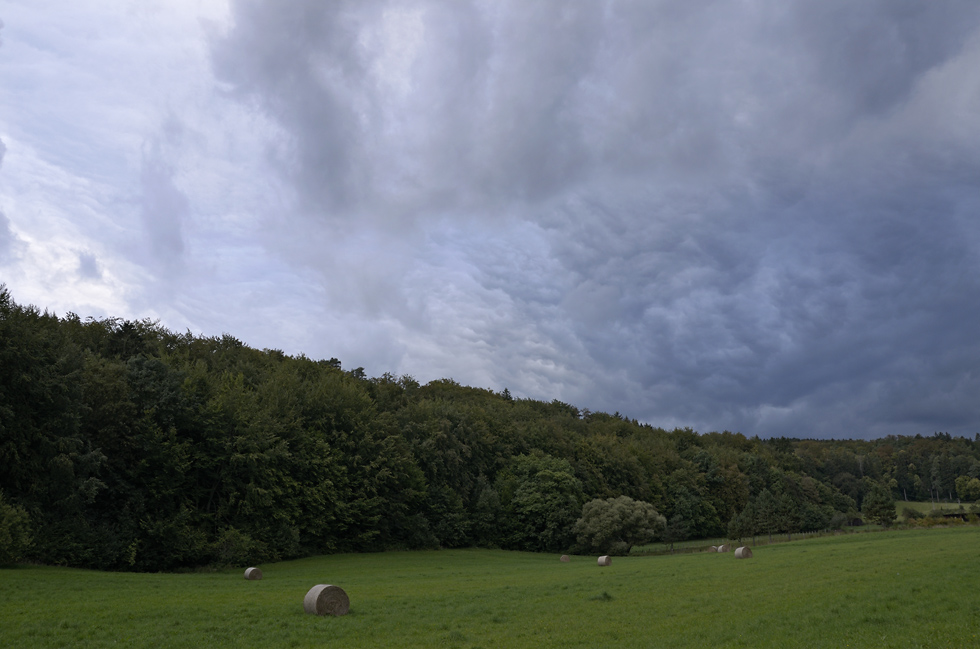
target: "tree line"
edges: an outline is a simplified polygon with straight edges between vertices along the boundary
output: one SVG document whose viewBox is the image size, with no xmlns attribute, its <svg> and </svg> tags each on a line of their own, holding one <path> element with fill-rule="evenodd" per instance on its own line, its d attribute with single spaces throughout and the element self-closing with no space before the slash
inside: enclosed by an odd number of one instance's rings
<svg viewBox="0 0 980 649">
<path fill-rule="evenodd" d="M 409 376 L 368 377 L 361 368 L 345 370 L 337 359 L 321 360 L 252 348 L 232 336 L 208 337 L 172 332 L 151 321 L 61 317 L 16 303 L 5 286 L 0 287 L 0 556 L 78 567 L 147 571 L 276 560 L 320 553 L 416 548 L 479 546 L 541 551 L 606 549 L 620 551 L 652 535 L 668 544 L 685 539 L 826 529 L 856 518 L 869 493 L 885 491 L 891 498 L 948 500 L 980 498 L 980 446 L 976 440 L 942 434 L 873 440 L 760 439 L 726 431 L 700 434 L 688 428 L 665 430 L 620 415 L 582 410 L 570 404 L 520 398 L 443 379 L 421 384 Z M 611 539 L 602 519 L 626 530 Z"/>
</svg>

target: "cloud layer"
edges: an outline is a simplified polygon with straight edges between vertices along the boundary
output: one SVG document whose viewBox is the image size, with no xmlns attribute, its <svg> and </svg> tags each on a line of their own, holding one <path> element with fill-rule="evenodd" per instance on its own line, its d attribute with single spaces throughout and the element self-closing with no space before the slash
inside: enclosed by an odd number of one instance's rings
<svg viewBox="0 0 980 649">
<path fill-rule="evenodd" d="M 859 437 L 944 431 L 971 435 L 980 430 L 977 321 L 980 290 L 980 8 L 975 2 L 629 2 L 275 2 L 250 0 L 204 18 L 179 10 L 163 16 L 183 49 L 156 52 L 161 40 L 135 51 L 158 69 L 149 81 L 122 74 L 112 88 L 132 123 L 110 142 L 57 145 L 10 103 L 2 104 L 4 142 L 23 144 L 13 181 L 0 172 L 8 230 L 0 219 L 0 259 L 15 239 L 53 254 L 55 235 L 27 226 L 29 153 L 85 186 L 92 210 L 87 224 L 57 205 L 41 206 L 89 234 L 63 251 L 65 269 L 89 291 L 91 307 L 161 317 L 171 326 L 233 333 L 251 344 L 340 359 L 348 366 L 459 381 L 626 415 L 655 424 L 766 435 Z M 94 90 L 77 91 L 82 107 L 55 120 L 94 128 L 86 112 L 111 100 Z M 17 299 L 57 298 L 56 282 L 9 281 Z M 126 162 L 93 175 L 72 161 L 97 149 Z M 136 48 L 148 19 L 135 14 L 115 25 Z M 23 255 L 0 270 L 30 276 Z M 6 51 L 25 48 L 8 23 Z M 37 65 L 24 78 L 45 78 Z"/>
</svg>

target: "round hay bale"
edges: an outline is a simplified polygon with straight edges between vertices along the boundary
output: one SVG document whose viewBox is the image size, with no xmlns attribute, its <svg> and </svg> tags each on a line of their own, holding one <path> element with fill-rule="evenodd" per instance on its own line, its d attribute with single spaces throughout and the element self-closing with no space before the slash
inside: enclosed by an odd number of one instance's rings
<svg viewBox="0 0 980 649">
<path fill-rule="evenodd" d="M 711 545 L 709 549 L 710 552 L 718 552 L 718 546 Z"/>
<path fill-rule="evenodd" d="M 570 556 L 568 555 L 563 555 L 560 557 L 560 561 L 565 563 L 570 562 Z"/>
<path fill-rule="evenodd" d="M 752 552 L 750 548 L 746 546 L 736 548 L 735 553 L 735 558 L 740 559 L 748 559 L 753 557 Z"/>
<path fill-rule="evenodd" d="M 603 555 L 598 558 L 598 564 L 600 567 L 611 566 L 611 557 L 607 555 Z"/>
<path fill-rule="evenodd" d="M 350 604 L 348 596 L 344 590 L 338 586 L 321 584 L 313 587 L 309 590 L 304 599 L 304 609 L 307 614 L 340 616 L 345 615 L 349 612 Z"/>
<path fill-rule="evenodd" d="M 261 569 L 254 567 L 250 567 L 245 570 L 244 577 L 247 580 L 261 580 L 263 576 Z"/>
<path fill-rule="evenodd" d="M 718 546 L 717 551 L 721 553 L 726 553 L 730 551 L 730 546 L 726 544 L 725 544 Z"/>
</svg>

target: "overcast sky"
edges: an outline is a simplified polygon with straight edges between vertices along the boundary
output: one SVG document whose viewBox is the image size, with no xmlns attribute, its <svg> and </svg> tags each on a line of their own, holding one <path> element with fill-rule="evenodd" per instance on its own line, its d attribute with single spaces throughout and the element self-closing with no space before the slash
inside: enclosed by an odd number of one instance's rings
<svg viewBox="0 0 980 649">
<path fill-rule="evenodd" d="M 457 382 L 629 416 L 657 426 L 736 431 L 763 436 L 862 438 L 941 431 L 971 436 L 980 431 L 980 2 L 897 0 L 552 1 L 0 0 L 0 276 L 17 302 L 86 317 L 153 318 L 175 331 L 234 336 L 254 347 L 340 360 L 345 368 Z"/>
</svg>

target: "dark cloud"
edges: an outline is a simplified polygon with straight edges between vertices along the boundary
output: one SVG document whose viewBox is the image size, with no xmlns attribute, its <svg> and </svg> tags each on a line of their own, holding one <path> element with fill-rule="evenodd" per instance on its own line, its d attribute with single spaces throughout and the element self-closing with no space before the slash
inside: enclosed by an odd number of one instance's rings
<svg viewBox="0 0 980 649">
<path fill-rule="evenodd" d="M 186 196 L 174 183 L 174 168 L 167 159 L 160 144 L 155 142 L 144 152 L 140 176 L 142 193 L 141 200 L 141 216 L 152 257 L 156 262 L 170 267 L 179 266 L 184 252 L 184 242 L 182 234 L 182 224 L 189 214 L 190 204 Z"/>
<path fill-rule="evenodd" d="M 844 98 L 843 106 L 853 115 L 883 114 L 907 99 L 914 83 L 920 74 L 958 53 L 976 28 L 977 10 L 975 4 L 967 1 L 927 4 L 911 1 L 874 0 L 857 6 L 844 0 L 816 3 L 797 3 L 795 7 L 794 33 L 799 35 L 804 54 L 821 89 Z"/>
<path fill-rule="evenodd" d="M 975 109 L 980 95 L 980 4 L 972 2 L 684 2 L 555 2 L 532 3 L 233 2 L 233 27 L 212 45 L 215 70 L 231 92 L 277 121 L 286 138 L 269 152 L 293 187 L 305 216 L 284 219 L 297 240 L 282 235 L 272 244 L 359 296 L 373 318 L 399 321 L 409 338 L 458 347 L 459 364 L 444 360 L 439 376 L 476 377 L 539 399 L 557 397 L 585 406 L 623 412 L 654 423 L 772 435 L 855 436 L 980 429 L 975 324 L 980 306 L 980 235 L 975 217 L 980 203 L 980 142 Z M 366 271 L 321 260 L 330 240 L 356 241 L 360 229 L 392 234 L 396 272 L 384 272 L 385 258 L 365 258 Z M 408 227 L 421 233 L 407 238 L 418 250 L 397 249 Z"/>
<path fill-rule="evenodd" d="M 789 160 L 805 175 L 804 153 L 817 159 L 828 138 L 840 138 L 859 119 L 883 113 L 901 103 L 921 74 L 957 53 L 976 27 L 979 9 L 969 2 L 925 6 L 918 2 L 832 3 L 686 3 L 682 6 L 634 2 L 422 3 L 353 2 L 233 3 L 234 28 L 214 49 L 215 70 L 239 93 L 254 100 L 281 123 L 291 137 L 286 163 L 310 209 L 347 216 L 378 211 L 397 219 L 460 208 L 495 209 L 509 201 L 532 202 L 560 195 L 581 183 L 608 177 L 665 180 L 744 182 L 746 172 L 767 177 Z M 782 178 L 779 189 L 792 192 L 799 178 Z"/>
<path fill-rule="evenodd" d="M 7 216 L 0 210 L 0 264 L 7 261 L 16 238 L 10 227 L 10 222 Z"/>
<path fill-rule="evenodd" d="M 87 279 L 101 279 L 102 275 L 102 271 L 96 257 L 93 253 L 85 251 L 78 252 L 79 263 L 78 272 L 81 277 Z"/>
</svg>

